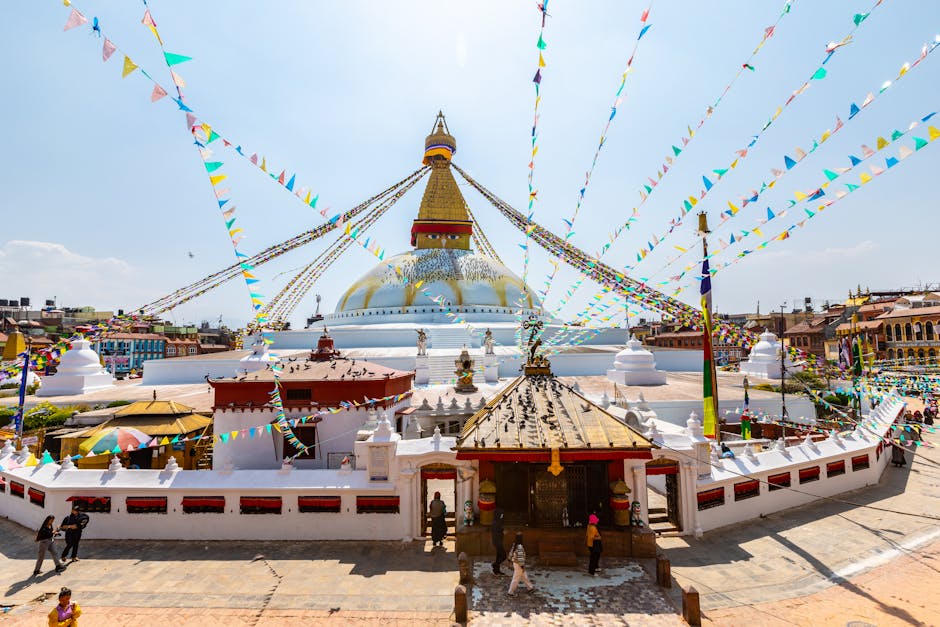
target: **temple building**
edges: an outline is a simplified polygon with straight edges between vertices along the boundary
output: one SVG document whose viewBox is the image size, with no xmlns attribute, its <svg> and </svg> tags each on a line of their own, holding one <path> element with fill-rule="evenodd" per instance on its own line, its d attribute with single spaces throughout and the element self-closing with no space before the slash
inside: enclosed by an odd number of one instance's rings
<svg viewBox="0 0 940 627">
<path fill-rule="evenodd" d="M 540 554 L 551 553 L 562 560 L 582 552 L 580 533 L 590 514 L 598 515 L 602 526 L 613 528 L 605 534 L 605 550 L 615 555 L 646 556 L 655 550 L 652 536 L 643 529 L 630 529 L 629 517 L 615 516 L 618 510 L 624 514 L 631 508 L 627 494 L 647 493 L 645 463 L 651 459 L 654 446 L 646 437 L 553 377 L 545 360 L 535 365 L 531 359 L 522 374 L 470 418 L 456 442 L 457 460 L 470 460 L 478 467 L 481 519 L 499 506 L 505 513 L 506 525 L 527 527 L 527 544 Z M 470 528 L 458 533 L 458 547 L 477 553 L 485 540 L 479 530 Z"/>
</svg>

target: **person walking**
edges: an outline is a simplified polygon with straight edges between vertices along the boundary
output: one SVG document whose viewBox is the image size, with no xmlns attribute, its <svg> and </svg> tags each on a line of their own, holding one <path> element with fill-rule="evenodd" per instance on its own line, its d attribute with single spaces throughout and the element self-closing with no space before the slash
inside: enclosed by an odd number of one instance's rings
<svg viewBox="0 0 940 627">
<path fill-rule="evenodd" d="M 429 505 L 429 512 L 431 519 L 431 529 L 433 546 L 443 546 L 443 540 L 446 534 L 447 527 L 445 518 L 446 510 L 446 505 L 442 499 L 440 492 L 434 492 L 434 498 Z"/>
<path fill-rule="evenodd" d="M 497 507 L 494 511 L 494 516 L 491 528 L 491 540 L 495 550 L 496 556 L 492 566 L 493 575 L 503 575 L 501 569 L 501 565 L 505 560 L 507 555 L 504 544 L 504 509 Z"/>
<path fill-rule="evenodd" d="M 600 556 L 602 551 L 602 539 L 597 527 L 599 519 L 594 513 L 588 516 L 588 524 L 586 530 L 586 544 L 590 553 L 588 571 L 591 576 L 595 576 L 598 569 Z"/>
<path fill-rule="evenodd" d="M 528 577 L 526 570 L 526 555 L 523 543 L 523 536 L 522 532 L 517 532 L 508 557 L 513 565 L 513 575 L 508 592 L 509 596 L 514 596 L 519 585 L 520 581 L 525 583 L 529 592 L 534 591 L 534 587 Z"/>
<path fill-rule="evenodd" d="M 59 594 L 59 602 L 50 612 L 48 618 L 48 623 L 50 627 L 78 627 L 78 619 L 81 615 L 81 610 L 77 603 L 71 603 L 71 590 L 66 587 L 62 587 Z"/>
<path fill-rule="evenodd" d="M 37 576 L 40 574 L 46 551 L 50 553 L 56 566 L 56 572 L 64 571 L 65 567 L 60 560 L 53 546 L 55 533 L 54 523 L 55 517 L 49 514 L 45 519 L 37 533 L 36 541 L 38 544 L 38 556 L 34 571 L 32 576 Z"/>
<path fill-rule="evenodd" d="M 83 531 L 89 522 L 89 516 L 80 510 L 77 504 L 73 502 L 70 515 L 65 518 L 59 528 L 65 530 L 65 547 L 60 558 L 64 561 L 71 548 L 72 554 L 72 561 L 79 561 L 78 552 L 79 545 Z"/>
</svg>

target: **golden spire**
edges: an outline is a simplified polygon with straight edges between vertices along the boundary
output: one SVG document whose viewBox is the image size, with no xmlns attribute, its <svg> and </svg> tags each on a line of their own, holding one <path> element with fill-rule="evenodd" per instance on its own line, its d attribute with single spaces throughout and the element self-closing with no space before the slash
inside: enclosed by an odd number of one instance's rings
<svg viewBox="0 0 940 627">
<path fill-rule="evenodd" d="M 419 209 L 417 219 L 413 222 L 411 244 L 417 248 L 444 248 L 469 250 L 472 231 L 472 222 L 468 214 L 465 201 L 450 168 L 451 159 L 456 149 L 456 141 L 449 131 L 443 113 L 438 112 L 431 134 L 426 137 L 423 164 L 431 166 L 431 173 Z"/>
</svg>

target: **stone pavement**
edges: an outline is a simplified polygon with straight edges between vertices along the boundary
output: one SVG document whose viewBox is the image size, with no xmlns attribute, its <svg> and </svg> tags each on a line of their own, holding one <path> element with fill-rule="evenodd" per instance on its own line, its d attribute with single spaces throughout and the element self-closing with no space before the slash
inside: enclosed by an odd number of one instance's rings
<svg viewBox="0 0 940 627">
<path fill-rule="evenodd" d="M 757 623 L 767 627 L 782 627 L 792 625 L 876 625 L 880 627 L 908 625 L 940 625 L 940 597 L 937 593 L 937 586 L 940 581 L 940 541 L 910 557 L 906 555 L 846 582 L 809 596 L 752 605 L 708 610 L 706 624 L 736 627 L 749 627 Z"/>
<path fill-rule="evenodd" d="M 71 587 L 75 601 L 86 609 L 82 624 L 145 624 L 150 621 L 168 624 L 211 624 L 215 618 L 225 617 L 224 624 L 274 624 L 288 616 L 331 617 L 350 621 L 378 620 L 380 624 L 450 624 L 457 573 L 452 540 L 436 550 L 422 542 L 258 542 L 82 541 L 82 560 L 71 564 L 63 574 L 56 574 L 48 558 L 39 577 L 30 577 L 35 561 L 34 532 L 0 519 L 0 583 L 0 604 L 11 608 L 3 624 L 36 624 L 36 615 L 51 608 L 60 586 Z M 152 615 L 174 617 L 168 622 L 158 620 Z M 194 613 L 173 608 L 198 608 Z M 107 608 L 122 608 L 118 613 Z"/>
<path fill-rule="evenodd" d="M 940 530 L 935 519 L 923 518 L 916 514 L 940 515 L 940 455 L 937 448 L 920 447 L 915 458 L 908 452 L 908 465 L 900 469 L 888 466 L 879 484 L 824 501 L 709 532 L 701 540 L 688 537 L 659 538 L 658 543 L 671 561 L 673 575 L 684 586 L 692 585 L 700 592 L 702 609 L 708 614 L 715 609 L 758 604 L 812 595 L 836 585 L 853 591 L 851 579 L 905 555 L 918 556 L 921 549 L 940 539 Z M 895 606 L 875 592 L 885 616 L 904 609 L 902 604 Z M 928 441 L 936 445 L 940 439 L 937 434 L 927 434 Z M 863 602 L 867 595 L 856 588 L 854 597 Z M 866 505 L 876 509 L 856 507 L 847 502 Z M 940 583 L 934 572 L 934 583 Z"/>
<path fill-rule="evenodd" d="M 536 562 L 527 570 L 535 589 L 530 594 L 522 584 L 514 597 L 507 595 L 511 575 L 497 576 L 492 573 L 490 562 L 481 561 L 474 564 L 475 583 L 470 601 L 472 623 L 491 627 L 506 627 L 524 625 L 608 626 L 625 625 L 677 626 L 685 624 L 678 616 L 675 608 L 640 564 L 634 560 L 601 558 L 602 569 L 595 578 L 587 575 L 587 560 L 582 558 L 578 568 L 542 567 Z M 502 571 L 512 572 L 506 564 Z"/>
</svg>

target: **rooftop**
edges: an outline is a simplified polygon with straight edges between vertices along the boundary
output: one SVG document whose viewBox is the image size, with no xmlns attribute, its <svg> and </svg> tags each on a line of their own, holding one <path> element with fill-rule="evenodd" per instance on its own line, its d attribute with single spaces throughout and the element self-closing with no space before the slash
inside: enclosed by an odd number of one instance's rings
<svg viewBox="0 0 940 627">
<path fill-rule="evenodd" d="M 932 306 L 928 307 L 924 307 L 901 309 L 895 309 L 878 316 L 878 320 L 890 319 L 904 317 L 911 317 L 935 315 L 940 314 L 940 306 Z"/>
<path fill-rule="evenodd" d="M 505 450 L 589 449 L 608 450 L 614 448 L 649 449 L 653 446 L 647 439 L 553 376 L 520 376 L 468 420 L 457 442 L 458 450 L 500 449 Z"/>
<path fill-rule="evenodd" d="M 315 361 L 307 359 L 292 358 L 283 363 L 283 370 L 278 374 L 281 381 L 309 381 L 332 380 L 366 381 L 383 380 L 390 378 L 411 377 L 414 373 L 397 370 L 366 361 L 344 358 L 328 361 Z M 218 379 L 211 379 L 212 383 L 220 383 L 236 381 L 274 381 L 274 372 L 269 369 L 237 377 Z"/>
</svg>

